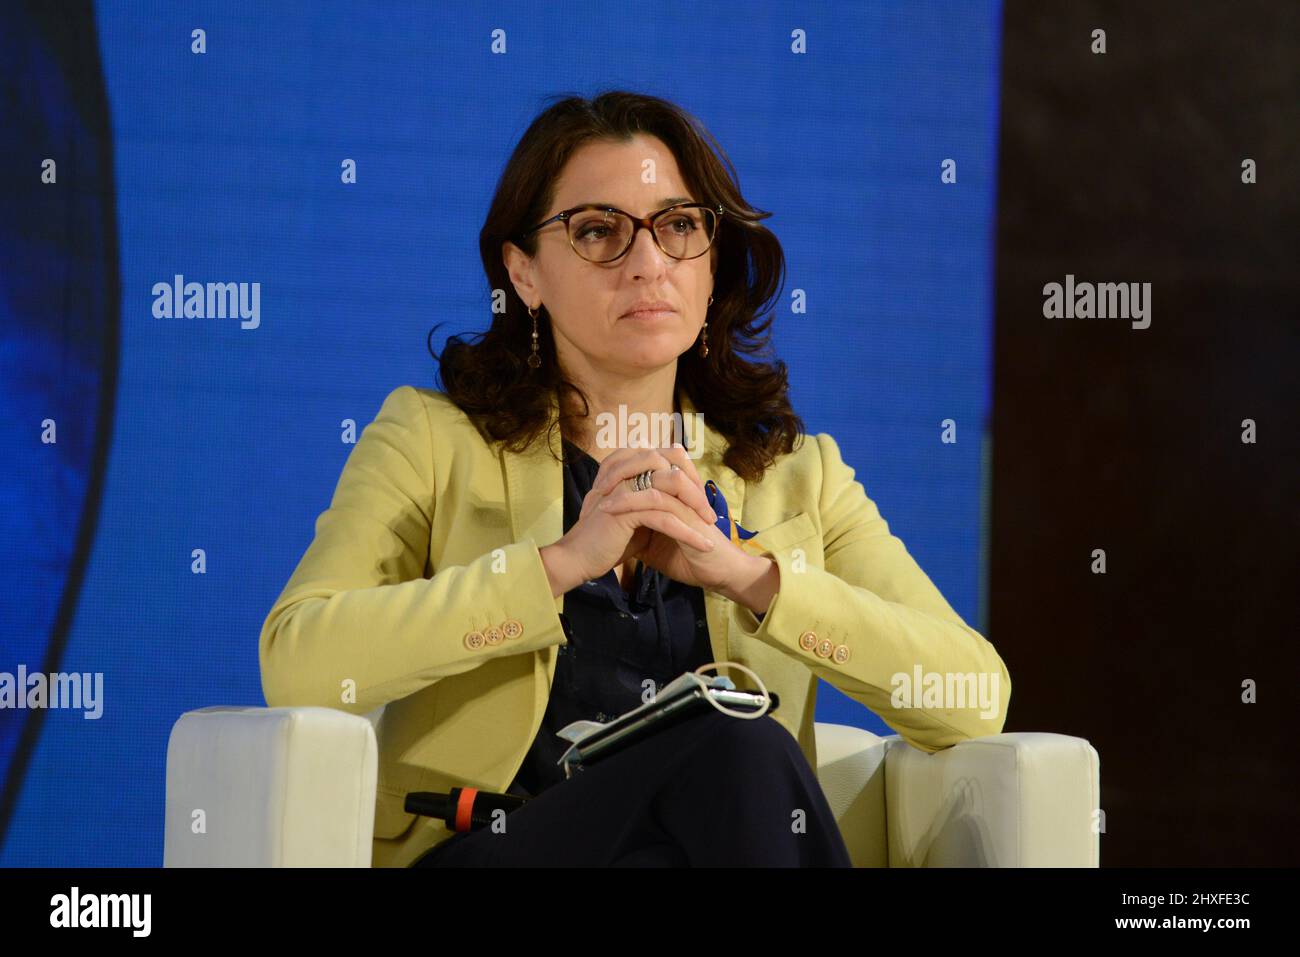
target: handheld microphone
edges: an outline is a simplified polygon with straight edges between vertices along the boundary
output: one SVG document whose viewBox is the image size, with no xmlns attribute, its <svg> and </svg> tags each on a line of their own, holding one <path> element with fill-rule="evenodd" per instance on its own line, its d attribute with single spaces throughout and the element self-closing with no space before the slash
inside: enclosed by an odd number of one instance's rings
<svg viewBox="0 0 1300 957">
<path fill-rule="evenodd" d="M 468 831 L 492 825 L 496 811 L 508 813 L 521 807 L 528 799 L 509 794 L 484 791 L 470 787 L 454 787 L 448 793 L 434 792 L 411 792 L 407 794 L 404 806 L 406 812 L 432 817 L 443 822 L 447 828 L 455 832 Z"/>
</svg>

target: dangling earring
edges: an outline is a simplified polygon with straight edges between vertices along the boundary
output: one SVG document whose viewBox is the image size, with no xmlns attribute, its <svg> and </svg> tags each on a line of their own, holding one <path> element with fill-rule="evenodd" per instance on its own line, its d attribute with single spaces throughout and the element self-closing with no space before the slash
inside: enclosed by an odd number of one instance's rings
<svg viewBox="0 0 1300 957">
<path fill-rule="evenodd" d="M 541 364 L 538 346 L 538 337 L 537 314 L 535 307 L 529 306 L 528 311 L 533 320 L 532 335 L 532 351 L 527 361 L 530 367 L 534 369 L 538 368 Z"/>
<path fill-rule="evenodd" d="M 700 353 L 701 357 L 707 357 L 709 352 L 707 341 L 707 316 L 702 330 L 701 337 Z M 711 306 L 714 300 L 711 295 L 706 306 Z"/>
</svg>

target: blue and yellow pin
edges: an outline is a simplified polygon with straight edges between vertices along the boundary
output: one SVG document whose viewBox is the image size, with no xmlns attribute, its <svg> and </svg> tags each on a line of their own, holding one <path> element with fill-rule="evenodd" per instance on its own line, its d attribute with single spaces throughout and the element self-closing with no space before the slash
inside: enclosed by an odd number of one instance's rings
<svg viewBox="0 0 1300 957">
<path fill-rule="evenodd" d="M 733 543 L 752 552 L 758 547 L 758 542 L 748 546 L 747 541 L 753 538 L 759 533 L 747 530 L 742 527 L 738 523 L 731 520 L 727 503 L 721 491 L 712 480 L 706 480 L 705 485 L 705 491 L 708 502 L 717 516 L 716 526 Z"/>
</svg>

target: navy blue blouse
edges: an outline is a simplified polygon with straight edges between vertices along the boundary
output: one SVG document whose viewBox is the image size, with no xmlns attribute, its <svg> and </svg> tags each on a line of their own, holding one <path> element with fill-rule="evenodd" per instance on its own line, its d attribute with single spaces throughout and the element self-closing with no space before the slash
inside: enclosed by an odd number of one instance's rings
<svg viewBox="0 0 1300 957">
<path fill-rule="evenodd" d="M 574 720 L 606 721 L 643 704 L 644 680 L 654 680 L 656 691 L 675 678 L 713 660 L 707 625 L 703 592 L 638 563 L 631 594 L 625 593 L 613 568 L 598 580 L 585 581 L 565 594 L 563 616 L 568 643 L 559 647 L 553 684 L 542 724 L 509 791 L 528 798 L 565 779 L 557 763 L 569 744 L 556 733 Z M 575 524 L 600 466 L 598 461 L 564 438 L 564 532 Z"/>
</svg>

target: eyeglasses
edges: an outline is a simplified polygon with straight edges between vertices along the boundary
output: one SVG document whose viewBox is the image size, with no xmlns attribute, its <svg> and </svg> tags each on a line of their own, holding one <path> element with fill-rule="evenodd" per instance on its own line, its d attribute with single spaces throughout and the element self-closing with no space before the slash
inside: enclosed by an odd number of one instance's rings
<svg viewBox="0 0 1300 957">
<path fill-rule="evenodd" d="M 569 244 L 578 255 L 592 263 L 607 263 L 619 259 L 631 248 L 637 229 L 649 228 L 658 248 L 673 259 L 688 260 L 701 256 L 711 247 L 724 208 L 720 205 L 713 207 L 698 203 L 685 203 L 670 206 L 647 217 L 639 218 L 616 208 L 597 204 L 586 204 L 565 210 L 518 235 L 519 241 L 557 220 L 565 223 Z"/>
</svg>

